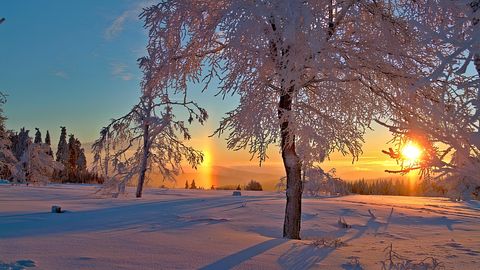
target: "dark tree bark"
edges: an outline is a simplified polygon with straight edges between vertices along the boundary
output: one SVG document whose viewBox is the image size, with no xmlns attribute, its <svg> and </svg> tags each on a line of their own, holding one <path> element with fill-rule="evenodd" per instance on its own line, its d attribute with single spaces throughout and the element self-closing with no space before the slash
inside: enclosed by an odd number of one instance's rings
<svg viewBox="0 0 480 270">
<path fill-rule="evenodd" d="M 300 239 L 301 215 L 301 201 L 303 188 L 301 178 L 301 161 L 296 153 L 295 142 L 295 136 L 289 129 L 289 125 L 290 119 L 282 119 L 280 129 L 281 127 L 281 142 L 282 156 L 287 178 L 287 184 L 286 195 L 287 199 L 285 213 L 283 232 L 283 237 L 291 239 Z M 292 110 L 292 101 L 293 87 L 286 92 L 280 98 L 278 115 L 281 120 L 283 114 Z"/>
<path fill-rule="evenodd" d="M 474 64 L 478 75 L 479 74 L 480 76 L 480 54 L 475 54 L 474 59 Z"/>
<path fill-rule="evenodd" d="M 480 0 L 475 0 L 471 2 L 470 3 L 470 7 L 471 7 L 474 14 L 474 16 L 472 22 L 472 23 L 475 27 L 478 26 L 478 25 L 480 21 L 480 17 L 478 13 L 477 13 L 480 9 Z M 480 53 L 475 53 L 473 58 L 475 67 L 478 74 L 480 75 Z"/>
<path fill-rule="evenodd" d="M 144 185 L 147 167 L 149 151 L 149 126 L 147 123 L 144 127 L 143 136 L 143 156 L 141 164 L 140 172 L 136 193 L 136 197 L 139 198 L 142 196 L 143 187 Z"/>
<path fill-rule="evenodd" d="M 296 152 L 295 141 L 295 134 L 289 130 L 289 124 L 291 119 L 283 117 L 285 113 L 290 113 L 292 109 L 294 90 L 293 85 L 287 89 L 284 86 L 284 81 L 282 78 L 282 86 L 283 92 L 281 93 L 278 110 L 278 116 L 280 120 L 282 160 L 285 168 L 287 181 L 286 192 L 287 202 L 286 202 L 283 232 L 283 237 L 291 239 L 300 239 L 301 219 L 301 204 L 303 185 L 301 178 L 301 171 L 302 163 Z M 280 52 L 282 58 L 287 54 L 290 48 L 282 49 L 279 51 L 279 46 L 277 46 L 277 42 L 281 43 L 281 38 L 270 41 L 270 49 L 272 58 L 276 63 L 277 67 L 281 70 L 287 68 L 283 62 L 278 60 Z M 275 33 L 278 30 L 272 16 L 270 21 L 272 29 Z"/>
</svg>

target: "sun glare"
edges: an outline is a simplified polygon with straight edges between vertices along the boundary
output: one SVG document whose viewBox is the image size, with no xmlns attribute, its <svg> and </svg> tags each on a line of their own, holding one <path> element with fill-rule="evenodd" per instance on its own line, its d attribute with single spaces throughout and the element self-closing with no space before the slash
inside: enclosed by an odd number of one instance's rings
<svg viewBox="0 0 480 270">
<path fill-rule="evenodd" d="M 199 181 L 200 185 L 207 189 L 211 187 L 212 183 L 212 157 L 211 152 L 209 149 L 205 149 L 204 151 L 203 149 L 204 159 L 202 163 L 199 167 L 200 176 L 203 178 L 198 180 L 201 180 Z"/>
<path fill-rule="evenodd" d="M 408 142 L 405 147 L 404 146 L 401 152 L 401 153 L 404 158 L 405 159 L 411 162 L 415 162 L 419 160 L 421 156 L 422 152 L 418 145 L 412 142 Z"/>
</svg>

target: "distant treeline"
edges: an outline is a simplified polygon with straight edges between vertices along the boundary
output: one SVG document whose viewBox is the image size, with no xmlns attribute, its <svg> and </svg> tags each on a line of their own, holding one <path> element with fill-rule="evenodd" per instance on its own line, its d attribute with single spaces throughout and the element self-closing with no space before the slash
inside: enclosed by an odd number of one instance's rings
<svg viewBox="0 0 480 270">
<path fill-rule="evenodd" d="M 256 180 L 252 180 L 242 187 L 240 184 L 236 185 L 224 185 L 215 187 L 213 184 L 210 189 L 213 190 L 245 190 L 258 191 L 262 191 L 263 189 L 262 185 L 257 181 Z M 189 184 L 188 179 L 185 183 L 185 189 L 204 189 L 202 188 L 197 187 L 194 180 Z"/>
<path fill-rule="evenodd" d="M 353 194 L 372 195 L 387 195 L 410 196 L 441 196 L 446 194 L 447 190 L 434 182 L 430 181 L 416 180 L 412 181 L 401 179 L 382 179 L 370 180 L 360 179 L 360 180 L 344 182 L 345 187 L 349 193 Z"/>
<path fill-rule="evenodd" d="M 331 174 L 320 169 L 317 169 L 315 174 L 308 174 L 304 182 L 303 189 L 303 195 L 307 197 L 335 196 L 352 194 L 371 195 L 386 195 L 409 196 L 448 196 L 448 182 L 443 179 L 437 179 L 433 180 L 421 179 L 412 180 L 399 178 L 393 179 L 376 179 L 370 180 L 362 179 L 351 181 L 346 181 L 336 177 Z M 278 191 L 285 191 L 286 188 L 285 177 L 282 177 L 276 187 Z M 477 198 L 479 194 L 474 194 Z"/>
</svg>

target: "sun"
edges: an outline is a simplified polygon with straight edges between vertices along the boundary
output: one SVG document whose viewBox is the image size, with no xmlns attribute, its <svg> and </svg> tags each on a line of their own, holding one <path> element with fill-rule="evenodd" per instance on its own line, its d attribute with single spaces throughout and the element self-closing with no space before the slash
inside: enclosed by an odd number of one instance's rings
<svg viewBox="0 0 480 270">
<path fill-rule="evenodd" d="M 411 162 L 417 162 L 420 158 L 422 154 L 422 151 L 420 147 L 416 144 L 412 142 L 409 142 L 402 148 L 401 153 L 403 158 Z"/>
</svg>

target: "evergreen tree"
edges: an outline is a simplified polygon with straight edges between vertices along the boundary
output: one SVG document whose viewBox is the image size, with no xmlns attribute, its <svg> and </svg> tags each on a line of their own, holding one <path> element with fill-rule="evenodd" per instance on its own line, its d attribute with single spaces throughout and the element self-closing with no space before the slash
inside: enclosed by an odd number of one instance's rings
<svg viewBox="0 0 480 270">
<path fill-rule="evenodd" d="M 53 151 L 51 149 L 51 141 L 49 131 L 47 130 L 45 138 L 45 142 L 46 148 L 47 146 L 49 150 L 48 153 L 49 155 L 53 157 Z"/>
<path fill-rule="evenodd" d="M 56 154 L 56 161 L 61 163 L 66 166 L 68 158 L 68 146 L 66 138 L 66 127 L 61 127 L 61 133 L 60 137 Z"/>
<path fill-rule="evenodd" d="M 195 180 L 193 179 L 191 184 L 190 189 L 197 189 L 195 182 Z"/>
<path fill-rule="evenodd" d="M 87 165 L 85 153 L 83 148 L 80 148 L 79 154 L 77 160 L 77 169 L 81 172 L 85 172 L 87 168 Z M 79 144 L 81 143 L 77 140 Z"/>
<path fill-rule="evenodd" d="M 39 144 L 43 143 L 42 142 L 41 133 L 39 129 L 37 128 L 35 128 L 36 131 L 34 139 L 34 143 Z"/>
<path fill-rule="evenodd" d="M 185 189 L 188 189 L 189 188 L 188 181 L 189 180 L 186 180 L 185 185 Z"/>
<path fill-rule="evenodd" d="M 28 134 L 29 130 L 24 129 L 26 128 L 21 128 L 20 133 L 16 134 L 11 137 L 13 143 L 12 148 L 13 153 L 18 161 L 19 160 L 20 160 L 23 154 L 27 149 L 30 142 L 30 138 Z"/>
<path fill-rule="evenodd" d="M 241 190 L 241 188 L 239 184 L 236 189 L 237 190 Z"/>
<path fill-rule="evenodd" d="M 91 175 L 88 174 L 87 167 L 86 159 L 84 151 L 83 147 L 82 149 L 81 147 L 77 158 L 77 172 L 78 178 L 82 181 L 80 182 L 84 182 L 88 179 L 85 178 L 91 178 Z M 78 141 L 77 139 L 78 143 L 81 143 Z"/>
<path fill-rule="evenodd" d="M 68 150 L 67 169 L 67 173 L 69 180 L 73 180 L 77 175 L 77 168 L 78 150 L 76 144 L 76 140 L 73 134 L 69 134 L 68 146 Z"/>
<path fill-rule="evenodd" d="M 51 141 L 49 131 L 47 130 L 45 138 L 45 144 L 49 145 L 50 147 L 51 145 Z"/>
<path fill-rule="evenodd" d="M 61 126 L 61 132 L 57 148 L 56 157 L 56 161 L 63 165 L 63 166 L 62 170 L 59 170 L 55 171 L 54 176 L 58 179 L 63 181 L 67 179 L 68 177 L 67 169 L 68 157 L 68 146 L 66 138 L 66 127 Z"/>
<path fill-rule="evenodd" d="M 68 180 L 76 182 L 78 181 L 82 182 L 86 179 L 82 179 L 87 175 L 86 167 L 87 169 L 86 159 L 83 148 L 81 148 L 81 142 L 71 134 L 68 141 L 68 158 L 67 162 L 66 169 Z"/>
<path fill-rule="evenodd" d="M 17 153 L 17 150 L 19 142 L 19 134 L 15 132 L 13 132 L 9 134 L 9 140 L 11 144 L 10 147 L 13 154 L 18 161 Z"/>
</svg>

